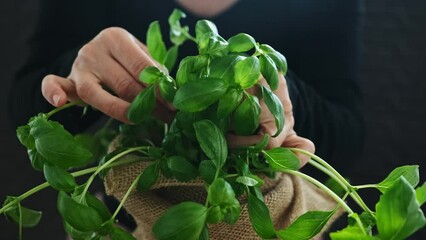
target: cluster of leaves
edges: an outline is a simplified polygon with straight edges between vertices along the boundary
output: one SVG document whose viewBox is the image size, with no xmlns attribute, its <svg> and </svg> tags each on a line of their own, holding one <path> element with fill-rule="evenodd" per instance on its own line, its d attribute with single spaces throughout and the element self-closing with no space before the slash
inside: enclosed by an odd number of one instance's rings
<svg viewBox="0 0 426 240">
<path fill-rule="evenodd" d="M 183 202 L 169 209 L 157 221 L 152 230 L 156 239 L 208 239 L 208 225 L 222 222 L 233 224 L 237 222 L 241 213 L 240 197 L 246 196 L 250 221 L 255 231 L 263 239 L 310 239 L 318 234 L 339 208 L 343 207 L 348 212 L 349 220 L 348 227 L 330 235 L 332 239 L 404 239 L 426 225 L 426 221 L 420 206 L 426 201 L 426 185 L 419 186 L 418 166 L 406 166 L 395 169 L 385 180 L 378 184 L 352 186 L 338 173 L 322 159 L 299 149 L 277 148 L 265 150 L 270 137 L 266 134 L 262 141 L 252 146 L 229 149 L 225 136 L 229 131 L 239 135 L 252 135 L 258 130 L 261 112 L 259 99 L 263 100 L 274 117 L 278 135 L 284 127 L 283 105 L 273 91 L 279 86 L 279 74 L 285 74 L 287 66 L 285 57 L 268 45 L 257 43 L 251 36 L 241 33 L 226 40 L 220 36 L 216 27 L 211 21 L 199 20 L 195 27 L 195 38 L 191 35 L 187 26 L 182 26 L 180 20 L 186 15 L 177 9 L 169 17 L 171 48 L 167 49 L 162 37 L 159 22 L 153 22 L 149 27 L 146 40 L 149 53 L 160 65 L 146 68 L 140 73 L 140 80 L 147 87 L 133 100 L 127 116 L 135 125 L 121 125 L 120 130 L 122 137 L 121 148 L 104 156 L 98 166 L 72 173 L 68 172 L 73 168 L 86 165 L 91 162 L 96 154 L 88 150 L 78 139 L 67 132 L 59 123 L 49 120 L 50 114 L 41 114 L 17 130 L 20 141 L 28 150 L 32 166 L 37 170 L 43 171 L 47 182 L 18 197 L 8 197 L 0 212 L 25 227 L 35 227 L 42 213 L 21 207 L 20 202 L 33 193 L 49 185 L 58 190 L 58 210 L 63 218 L 66 231 L 75 239 L 134 239 L 131 235 L 115 225 L 115 216 L 134 188 L 141 192 L 148 191 L 160 176 L 186 182 L 200 177 L 205 183 L 207 198 L 204 204 L 196 202 Z M 274 177 L 277 171 L 302 177 L 321 188 L 339 203 L 333 211 L 315 211 L 304 214 L 285 229 L 275 229 L 267 206 L 264 202 L 260 187 L 265 181 L 259 176 Z M 87 191 L 96 175 L 104 176 L 109 167 L 147 159 L 150 163 L 133 182 L 113 215 L 102 203 Z M 312 158 L 311 163 L 332 178 L 336 193 L 314 179 L 298 171 L 299 161 L 294 152 L 306 154 Z M 158 95 L 177 109 L 176 114 L 170 125 L 161 123 L 151 117 Z M 175 78 L 169 75 L 175 65 L 180 45 L 189 40 L 197 44 L 199 55 L 185 57 L 180 63 Z M 356 191 L 366 187 L 377 188 L 383 193 L 374 212 L 367 207 Z M 344 201 L 350 195 L 363 210 L 360 214 L 355 213 Z M 73 177 L 93 173 L 85 184 L 78 185 Z M 248 90 L 255 87 L 261 90 L 252 95 Z M 121 159 L 129 153 L 136 157 L 132 159 Z M 259 83 L 261 76 L 265 78 L 268 86 Z"/>
</svg>

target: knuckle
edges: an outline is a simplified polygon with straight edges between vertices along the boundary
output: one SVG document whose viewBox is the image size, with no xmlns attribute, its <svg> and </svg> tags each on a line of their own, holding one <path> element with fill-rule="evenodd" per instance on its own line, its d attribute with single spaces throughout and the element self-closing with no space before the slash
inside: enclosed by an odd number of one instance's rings
<svg viewBox="0 0 426 240">
<path fill-rule="evenodd" d="M 130 62 L 132 62 L 129 67 L 131 72 L 135 78 L 138 78 L 139 73 L 145 68 L 149 65 L 148 64 L 146 60 L 145 62 L 144 59 L 134 59 Z"/>
<path fill-rule="evenodd" d="M 78 52 L 76 59 L 74 61 L 72 68 L 74 68 L 79 69 L 88 64 L 92 62 L 94 58 L 96 50 L 94 49 L 95 47 L 93 43 L 92 42 L 88 42 L 90 43 L 85 44 Z"/>
<path fill-rule="evenodd" d="M 117 37 L 123 35 L 121 34 L 126 34 L 127 32 L 126 30 L 120 27 L 108 27 L 100 32 L 98 36 L 99 36 L 99 38 L 107 40 L 113 39 Z"/>
<path fill-rule="evenodd" d="M 131 93 L 132 87 L 132 80 L 128 79 L 119 79 L 121 80 L 117 80 L 115 86 L 116 93 L 120 96 L 125 96 L 129 94 L 130 91 Z"/>
<path fill-rule="evenodd" d="M 78 95 L 81 99 L 86 100 L 91 93 L 91 85 L 86 81 L 81 81 L 79 82 L 78 82 L 76 90 Z"/>
</svg>

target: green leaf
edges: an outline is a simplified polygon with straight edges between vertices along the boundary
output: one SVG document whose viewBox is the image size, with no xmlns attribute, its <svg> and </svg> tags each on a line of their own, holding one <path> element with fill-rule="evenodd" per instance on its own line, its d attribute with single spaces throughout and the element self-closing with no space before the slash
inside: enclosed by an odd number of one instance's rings
<svg viewBox="0 0 426 240">
<path fill-rule="evenodd" d="M 394 184 L 398 181 L 401 176 L 402 176 L 409 182 L 412 187 L 416 187 L 418 185 L 419 181 L 419 166 L 417 165 L 408 165 L 406 166 L 402 166 L 395 169 L 381 182 L 377 184 L 377 188 L 383 193 L 384 193 Z"/>
<path fill-rule="evenodd" d="M 157 163 L 154 163 L 145 168 L 140 177 L 137 184 L 137 190 L 141 192 L 144 192 L 150 189 L 155 183 L 158 179 L 159 175 L 159 168 Z"/>
<path fill-rule="evenodd" d="M 217 169 L 214 162 L 211 160 L 204 160 L 200 162 L 199 167 L 199 175 L 209 184 L 211 184 L 214 180 Z"/>
<path fill-rule="evenodd" d="M 69 172 L 62 168 L 56 166 L 46 165 L 48 164 L 44 165 L 44 170 L 43 170 L 46 181 L 50 184 L 50 186 L 59 191 L 72 192 L 77 185 L 76 182 L 74 178 Z"/>
<path fill-rule="evenodd" d="M 9 208 L 4 212 L 8 218 L 12 219 L 15 223 L 20 224 L 20 222 L 22 223 L 22 227 L 32 227 L 37 226 L 42 216 L 42 212 L 23 207 L 21 206 L 19 201 L 17 201 L 15 205 Z M 12 201 L 13 201 L 17 198 L 15 197 L 7 196 L 6 200 L 3 205 L 4 206 Z M 21 221 L 20 219 L 20 214 L 22 217 Z"/>
<path fill-rule="evenodd" d="M 285 170 L 295 170 L 299 169 L 300 165 L 300 162 L 296 155 L 290 150 L 286 148 L 278 147 L 277 148 L 269 149 L 271 150 L 262 151 L 264 155 L 272 169 L 276 171 Z"/>
<path fill-rule="evenodd" d="M 208 225 L 206 224 L 203 229 L 200 235 L 200 236 L 199 240 L 209 240 Z"/>
<path fill-rule="evenodd" d="M 35 149 L 35 141 L 33 137 L 31 136 L 30 131 L 31 127 L 27 125 L 23 125 L 23 126 L 18 127 L 16 131 L 17 136 L 21 144 L 25 146 L 28 150 L 32 150 Z"/>
<path fill-rule="evenodd" d="M 243 92 L 234 88 L 229 88 L 228 90 L 223 97 L 219 100 L 219 104 L 217 110 L 217 117 L 220 118 L 224 118 L 231 114 L 237 107 L 240 103 L 242 99 L 243 95 Z"/>
<path fill-rule="evenodd" d="M 333 215 L 336 211 L 309 211 L 302 215 L 297 218 L 291 225 L 284 229 L 277 232 L 278 236 L 283 239 L 290 239 L 307 240 L 311 239 L 319 233 L 320 233 L 323 228 Z"/>
<path fill-rule="evenodd" d="M 94 231 L 100 228 L 103 222 L 102 218 L 99 214 L 94 208 L 81 204 L 77 202 L 63 191 L 59 192 L 57 206 L 59 212 L 63 219 L 67 222 L 74 228 L 77 230 L 85 232 L 86 231 Z"/>
<path fill-rule="evenodd" d="M 276 238 L 274 226 L 272 222 L 268 207 L 266 206 L 264 202 L 259 199 L 254 195 L 248 192 L 248 211 L 251 224 L 254 229 L 259 236 L 265 239 L 269 239 Z"/>
<path fill-rule="evenodd" d="M 220 79 L 208 78 L 204 78 L 196 81 L 191 81 L 180 87 L 176 93 L 173 103 L 177 109 L 184 111 L 191 112 L 196 112 L 201 111 L 205 109 L 215 102 L 224 95 L 228 87 L 228 86 L 224 81 Z"/>
<path fill-rule="evenodd" d="M 99 236 L 93 231 L 89 231 L 85 232 L 84 231 L 80 231 L 74 228 L 68 223 L 65 220 L 64 223 L 64 229 L 65 231 L 72 239 L 77 240 L 89 240 L 96 239 L 95 236 Z"/>
<path fill-rule="evenodd" d="M 198 20 L 195 27 L 196 37 L 197 40 L 200 40 L 203 35 L 206 34 L 211 33 L 217 36 L 218 32 L 216 25 L 212 22 L 208 20 Z"/>
<path fill-rule="evenodd" d="M 276 66 L 272 59 L 268 56 L 262 55 L 259 58 L 261 72 L 264 78 L 265 78 L 271 89 L 273 91 L 277 89 L 279 85 L 279 79 Z"/>
<path fill-rule="evenodd" d="M 342 197 L 346 194 L 346 190 L 334 179 L 332 178 L 328 178 L 324 184 L 326 186 L 340 197 Z"/>
<path fill-rule="evenodd" d="M 169 72 L 171 72 L 173 68 L 176 63 L 178 55 L 178 51 L 179 47 L 177 46 L 172 46 L 167 52 L 165 57 L 164 64 L 166 68 L 167 68 Z"/>
<path fill-rule="evenodd" d="M 112 216 L 109 210 L 102 201 L 97 198 L 91 194 L 90 193 L 86 193 L 85 198 L 87 205 L 92 208 L 95 209 L 104 222 L 105 222 L 111 219 Z"/>
<path fill-rule="evenodd" d="M 227 55 L 228 51 L 228 45 L 227 41 L 220 36 L 216 34 L 212 33 L 206 33 L 199 38 L 198 43 L 198 47 L 200 55 L 208 55 L 212 57 L 221 57 Z"/>
<path fill-rule="evenodd" d="M 161 70 L 154 66 L 150 66 L 145 68 L 144 68 L 141 72 L 139 76 L 139 80 L 144 83 L 148 84 L 152 84 L 154 83 L 161 78 L 164 74 Z"/>
<path fill-rule="evenodd" d="M 109 235 L 110 236 L 110 240 L 136 240 L 136 238 L 131 235 L 131 234 L 119 227 L 113 227 Z"/>
<path fill-rule="evenodd" d="M 342 230 L 335 232 L 330 233 L 330 238 L 333 240 L 380 240 L 379 238 L 371 236 L 365 235 L 362 231 L 358 226 L 348 226 Z"/>
<path fill-rule="evenodd" d="M 381 196 L 379 201 L 376 206 L 376 218 L 379 234 L 382 239 L 395 239 L 393 240 L 405 239 L 418 230 L 422 228 L 426 225 L 426 220 L 424 215 L 416 198 L 416 195 L 414 190 L 410 183 L 404 177 L 400 177 L 399 180 L 395 181 L 391 187 Z"/>
<path fill-rule="evenodd" d="M 44 159 L 49 164 L 58 166 L 62 168 L 65 168 L 81 166 L 87 164 L 92 158 L 91 152 L 76 141 L 72 135 L 67 131 L 57 122 L 49 121 L 43 117 L 37 117 L 29 124 L 31 128 L 30 133 L 35 138 L 35 146 L 37 151 Z"/>
<path fill-rule="evenodd" d="M 218 178 L 214 180 L 214 182 L 209 186 L 208 191 L 208 200 L 210 204 L 214 206 L 217 205 L 224 205 L 222 206 L 232 205 L 235 201 L 235 193 L 231 185 L 222 178 Z"/>
<path fill-rule="evenodd" d="M 244 59 L 245 58 L 239 55 L 226 55 L 226 56 L 215 58 L 211 61 L 210 66 L 210 73 L 209 77 L 218 78 L 222 79 L 229 83 L 230 84 L 234 83 L 234 67 L 236 63 Z"/>
<path fill-rule="evenodd" d="M 147 47 L 149 52 L 154 59 L 158 62 L 162 64 L 164 64 L 164 62 L 166 54 L 166 49 L 165 44 L 163 40 L 161 32 L 160 25 L 158 21 L 153 21 L 149 26 L 147 33 Z"/>
<path fill-rule="evenodd" d="M 208 213 L 207 217 L 206 222 L 210 224 L 216 224 L 222 221 L 224 217 L 224 215 L 220 206 L 217 205 L 215 206 L 210 207 Z"/>
<path fill-rule="evenodd" d="M 152 230 L 156 239 L 161 240 L 165 239 L 170 240 L 179 240 L 183 239 L 188 240 L 198 240 L 206 222 L 206 218 L 208 209 L 204 206 L 198 203 L 190 202 L 184 202 L 174 206 L 166 211 L 157 221 L 154 225 Z"/>
<path fill-rule="evenodd" d="M 221 169 L 226 161 L 228 154 L 228 149 L 226 140 L 223 133 L 212 121 L 208 120 L 204 120 L 194 123 L 194 125 L 197 139 L 203 152 L 213 161 L 217 169 Z"/>
<path fill-rule="evenodd" d="M 232 204 L 228 204 L 225 208 L 226 214 L 225 212 L 224 220 L 227 224 L 231 224 L 231 225 L 235 224 L 238 220 L 240 216 L 241 212 L 241 206 L 238 200 L 236 199 L 234 199 Z"/>
<path fill-rule="evenodd" d="M 261 84 L 262 93 L 264 101 L 270 111 L 274 117 L 275 121 L 275 124 L 277 128 L 277 131 L 273 137 L 275 137 L 279 135 L 284 127 L 285 122 L 284 111 L 282 104 L 279 98 L 271 91 L 267 88 L 262 85 Z"/>
<path fill-rule="evenodd" d="M 170 39 L 172 43 L 179 46 L 180 45 L 187 40 L 188 31 L 188 27 L 186 26 L 182 27 L 180 23 L 180 19 L 186 17 L 185 13 L 177 9 L 175 9 L 169 17 L 168 21 L 170 26 Z"/>
<path fill-rule="evenodd" d="M 254 47 L 256 46 L 256 42 L 254 38 L 251 36 L 245 33 L 240 33 L 228 39 L 229 46 L 229 50 L 232 52 L 245 52 L 250 50 Z"/>
<path fill-rule="evenodd" d="M 166 159 L 168 168 L 172 174 L 177 180 L 182 181 L 188 181 L 193 179 L 197 177 L 198 173 L 197 169 L 189 162 L 184 158 L 179 156 L 171 156 Z"/>
<path fill-rule="evenodd" d="M 77 142 L 81 144 L 81 146 L 82 146 L 87 149 L 91 152 L 93 156 L 91 160 L 91 161 L 98 160 L 99 155 L 102 150 L 102 147 L 98 137 L 96 135 L 85 133 L 75 134 L 74 138 Z"/>
<path fill-rule="evenodd" d="M 138 124 L 142 122 L 150 116 L 155 106 L 156 101 L 155 94 L 155 89 L 154 85 L 151 85 L 140 92 L 133 101 L 130 106 L 127 115 L 128 119 L 132 122 L 136 124 Z"/>
<path fill-rule="evenodd" d="M 173 100 L 177 90 L 175 82 L 173 78 L 169 76 L 164 76 L 159 82 L 159 89 L 160 93 L 163 98 L 164 99 L 169 102 L 173 102 Z"/>
<path fill-rule="evenodd" d="M 32 149 L 27 151 L 31 164 L 34 169 L 38 171 L 43 171 L 43 168 L 44 164 L 46 161 L 37 151 L 36 149 Z"/>
<path fill-rule="evenodd" d="M 260 77 L 260 65 L 259 61 L 257 57 L 251 56 L 253 57 L 248 57 L 236 63 L 234 69 L 234 74 L 235 82 L 240 85 L 242 89 L 246 89 L 251 87 L 258 82 L 258 81 Z"/>
<path fill-rule="evenodd" d="M 255 186 L 259 185 L 259 182 L 255 179 L 251 177 L 247 176 L 239 176 L 236 180 L 236 182 L 240 183 L 247 186 Z"/>
<path fill-rule="evenodd" d="M 426 182 L 424 183 L 423 184 L 423 185 L 417 188 L 416 189 L 416 197 L 420 205 L 423 205 L 426 201 Z"/>
<path fill-rule="evenodd" d="M 271 58 L 275 64 L 275 65 L 282 74 L 285 75 L 287 71 L 287 62 L 285 57 L 279 52 L 274 49 L 269 45 L 265 44 L 261 44 L 260 47 L 264 54 Z"/>
<path fill-rule="evenodd" d="M 183 86 L 185 83 L 190 82 L 194 80 L 198 80 L 201 76 L 202 71 L 206 68 L 207 64 L 207 60 L 208 59 L 203 56 L 188 56 L 183 59 L 180 63 L 179 67 L 176 74 L 176 81 L 178 85 L 179 86 Z"/>
<path fill-rule="evenodd" d="M 271 137 L 267 134 L 265 134 L 260 142 L 256 144 L 251 148 L 249 148 L 249 151 L 252 153 L 259 153 L 266 148 L 269 142 L 270 138 Z"/>
<path fill-rule="evenodd" d="M 236 109 L 231 117 L 232 117 L 233 126 L 234 130 L 237 135 L 246 135 L 246 136 L 254 134 L 257 129 L 259 125 L 261 108 L 257 97 L 246 93 L 246 98 L 242 102 Z"/>
</svg>

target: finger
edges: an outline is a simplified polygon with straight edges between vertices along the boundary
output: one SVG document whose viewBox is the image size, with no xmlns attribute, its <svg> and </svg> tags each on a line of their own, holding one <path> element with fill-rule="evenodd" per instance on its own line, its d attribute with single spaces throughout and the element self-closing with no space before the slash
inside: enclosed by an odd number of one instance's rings
<svg viewBox="0 0 426 240">
<path fill-rule="evenodd" d="M 47 101 L 54 106 L 58 107 L 62 106 L 70 100 L 77 100 L 75 88 L 74 83 L 68 79 L 57 76 L 52 74 L 46 76 L 42 81 L 42 94 Z"/>
<path fill-rule="evenodd" d="M 79 81 L 76 82 L 76 87 L 78 96 L 86 103 L 101 111 L 107 115 L 118 120 L 126 123 L 130 123 L 127 117 L 127 111 L 130 105 L 129 103 L 117 97 L 112 95 L 108 92 L 103 89 L 99 83 L 100 81 L 96 77 L 96 76 L 90 73 L 84 72 L 85 73 L 80 73 L 76 76 L 73 77 L 79 77 Z"/>
<path fill-rule="evenodd" d="M 302 149 L 309 152 L 313 154 L 315 151 L 315 146 L 313 142 L 308 139 L 301 137 L 296 134 L 293 134 L 288 136 L 282 144 L 282 147 L 286 147 L 297 148 Z M 301 167 L 302 167 L 308 162 L 310 158 L 309 157 L 305 155 L 300 153 L 296 153 L 301 163 Z"/>
<path fill-rule="evenodd" d="M 228 133 L 226 139 L 227 137 L 227 141 L 230 148 L 245 147 L 254 145 L 258 143 L 263 139 L 263 135 L 257 134 L 259 135 L 245 136 L 241 136 Z"/>
</svg>

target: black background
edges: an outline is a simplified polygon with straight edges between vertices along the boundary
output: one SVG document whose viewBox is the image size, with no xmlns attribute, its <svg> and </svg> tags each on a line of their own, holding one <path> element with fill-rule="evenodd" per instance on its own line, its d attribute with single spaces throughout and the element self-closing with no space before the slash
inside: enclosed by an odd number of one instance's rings
<svg viewBox="0 0 426 240">
<path fill-rule="evenodd" d="M 362 14 L 364 18 L 363 29 L 364 34 L 361 71 L 362 90 L 365 104 L 364 111 L 366 126 L 365 150 L 349 177 L 356 183 L 364 183 L 377 182 L 384 178 L 391 169 L 403 164 L 419 164 L 421 169 L 421 182 L 426 180 L 426 56 L 426 0 L 374 0 L 366 2 Z M 33 0 L 7 1 L 2 0 L 0 4 L 0 165 L 0 201 L 7 195 L 18 195 L 30 188 L 43 181 L 42 176 L 31 169 L 24 150 L 20 147 L 7 115 L 7 96 L 15 92 L 10 87 L 14 73 L 26 57 L 27 49 L 25 42 L 30 35 L 36 21 L 38 1 Z M 44 211 L 44 216 L 39 227 L 33 229 L 24 229 L 24 239 L 64 239 L 61 221 L 56 211 L 56 194 L 52 191 L 47 190 L 37 194 L 34 198 L 25 201 L 24 205 Z M 6 222 L 1 215 L 0 220 L 0 239 L 17 239 L 17 225 Z M 425 229 L 411 239 L 426 239 Z M 375 199 L 374 193 L 367 192 L 371 200 Z"/>
</svg>

